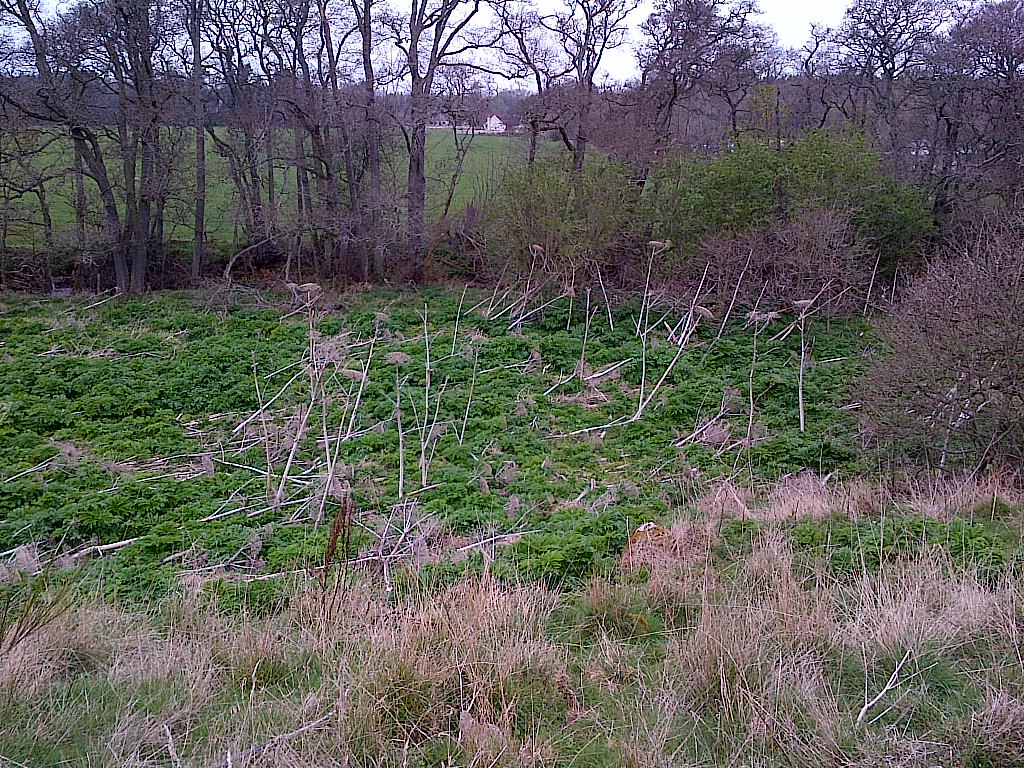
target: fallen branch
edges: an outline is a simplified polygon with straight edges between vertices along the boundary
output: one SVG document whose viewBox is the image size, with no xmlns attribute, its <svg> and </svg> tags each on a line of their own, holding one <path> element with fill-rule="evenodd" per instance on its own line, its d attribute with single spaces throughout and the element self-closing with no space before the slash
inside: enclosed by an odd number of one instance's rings
<svg viewBox="0 0 1024 768">
<path fill-rule="evenodd" d="M 223 274 L 223 278 L 230 283 L 231 278 L 230 273 L 235 263 L 240 257 L 257 249 L 269 243 L 276 238 L 274 236 L 270 236 L 241 250 L 233 255 L 226 266 Z"/>
<path fill-rule="evenodd" d="M 100 545 L 93 545 L 69 554 L 68 559 L 72 561 L 76 561 L 93 554 L 104 554 L 108 552 L 116 551 L 131 545 L 140 540 L 139 536 L 128 539 L 108 544 Z"/>
<path fill-rule="evenodd" d="M 287 389 L 304 373 L 304 369 L 292 376 L 276 395 L 261 404 L 257 411 L 252 414 L 233 429 L 232 434 L 237 434 L 255 419 L 260 418 L 271 405 L 284 394 Z"/>
<path fill-rule="evenodd" d="M 492 543 L 505 540 L 521 538 L 526 535 L 540 532 L 540 529 L 533 529 L 533 530 L 497 535 L 456 548 L 454 552 L 462 552 L 474 549 Z"/>
<path fill-rule="evenodd" d="M 44 468 L 57 458 L 58 454 L 55 455 L 32 467 L 22 471 L 14 475 L 3 480 L 5 484 Z"/>
<path fill-rule="evenodd" d="M 865 702 L 858 715 L 855 722 L 857 726 L 863 725 L 869 711 L 873 706 L 883 699 L 885 695 L 899 685 L 899 675 L 902 669 L 909 659 L 912 651 L 908 649 L 902 658 L 896 665 L 890 677 L 887 682 L 875 697 L 870 700 Z"/>
</svg>

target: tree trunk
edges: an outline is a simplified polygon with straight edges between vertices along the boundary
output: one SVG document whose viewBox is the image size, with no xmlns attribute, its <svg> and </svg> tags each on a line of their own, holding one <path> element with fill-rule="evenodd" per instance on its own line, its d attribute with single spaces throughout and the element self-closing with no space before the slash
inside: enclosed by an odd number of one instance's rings
<svg viewBox="0 0 1024 768">
<path fill-rule="evenodd" d="M 79 252 L 84 251 L 86 243 L 86 214 L 87 206 L 84 176 L 82 151 L 78 141 L 73 141 L 74 157 L 73 172 L 74 184 L 74 198 L 77 244 Z"/>
<path fill-rule="evenodd" d="M 129 282 L 128 265 L 122 234 L 121 220 L 112 185 L 108 176 L 99 140 L 92 130 L 81 126 L 75 126 L 73 136 L 92 178 L 97 185 L 103 207 L 108 237 L 118 245 L 113 250 L 115 273 L 115 279 L 118 287 L 122 292 L 127 291 Z"/>
<path fill-rule="evenodd" d="M 44 184 L 40 182 L 33 191 L 37 198 L 39 205 L 44 228 L 45 255 L 43 260 L 44 274 L 44 281 L 52 288 L 52 262 L 54 246 L 54 240 L 53 225 L 50 207 Z"/>
<path fill-rule="evenodd" d="M 290 280 L 290 268 L 293 256 L 298 269 L 301 264 L 303 233 L 310 231 L 308 179 L 305 166 L 305 153 L 302 130 L 296 126 L 293 130 L 294 140 L 294 160 L 296 183 L 297 211 L 298 226 L 294 235 L 286 271 L 285 280 Z"/>
<path fill-rule="evenodd" d="M 414 83 L 412 95 L 411 114 L 411 131 L 409 147 L 409 159 L 407 183 L 407 220 L 411 278 L 418 281 L 422 278 L 425 259 L 426 234 L 425 230 L 426 220 L 426 123 L 428 119 L 426 105 L 426 84 L 422 82 Z"/>
<path fill-rule="evenodd" d="M 150 246 L 150 228 L 153 203 L 155 160 L 154 154 L 155 144 L 153 137 L 146 137 L 141 143 L 141 162 L 139 192 L 133 225 L 131 229 L 130 254 L 131 274 L 129 289 L 131 293 L 142 293 L 145 289 L 146 270 Z"/>
<path fill-rule="evenodd" d="M 201 274 L 205 257 L 206 158 L 205 127 L 205 113 L 202 95 L 204 74 L 200 36 L 202 20 L 203 0 L 192 0 L 190 26 L 190 40 L 193 52 L 192 63 L 192 91 L 195 151 L 196 155 L 194 209 L 194 232 L 191 274 L 193 280 L 197 280 Z"/>
<path fill-rule="evenodd" d="M 578 120 L 577 133 L 573 153 L 573 170 L 578 175 L 582 170 L 584 166 L 587 146 L 589 141 L 590 118 L 593 99 L 592 90 L 588 88 L 584 94 L 584 102 L 581 107 Z"/>
<path fill-rule="evenodd" d="M 381 210 L 382 202 L 381 147 L 380 120 L 376 99 L 375 69 L 373 59 L 373 0 L 350 0 L 357 22 L 360 35 L 363 72 L 363 88 L 365 131 L 366 164 L 370 182 L 369 196 L 363 196 L 360 214 L 364 221 L 365 246 L 372 255 L 372 274 L 377 279 L 383 279 L 385 269 Z"/>
<path fill-rule="evenodd" d="M 535 118 L 529 121 L 530 128 L 529 135 L 529 146 L 527 164 L 531 165 L 535 163 L 538 149 L 539 129 L 539 123 Z"/>
</svg>

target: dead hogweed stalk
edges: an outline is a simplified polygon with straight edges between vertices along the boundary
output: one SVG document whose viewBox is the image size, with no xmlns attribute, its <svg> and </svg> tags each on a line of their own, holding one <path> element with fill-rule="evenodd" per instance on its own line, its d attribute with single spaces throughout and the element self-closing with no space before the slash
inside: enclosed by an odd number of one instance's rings
<svg viewBox="0 0 1024 768">
<path fill-rule="evenodd" d="M 318 580 L 320 604 L 325 617 L 329 616 L 339 604 L 339 598 L 346 583 L 348 572 L 348 555 L 357 512 L 357 506 L 351 496 L 346 496 L 340 504 L 333 520 L 326 544 L 322 563 L 315 570 L 319 571 Z"/>
</svg>

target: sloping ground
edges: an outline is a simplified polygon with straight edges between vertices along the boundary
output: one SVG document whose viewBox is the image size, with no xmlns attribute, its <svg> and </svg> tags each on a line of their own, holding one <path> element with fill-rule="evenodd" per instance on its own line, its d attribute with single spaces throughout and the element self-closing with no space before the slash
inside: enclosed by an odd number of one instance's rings
<svg viewBox="0 0 1024 768">
<path fill-rule="evenodd" d="M 996 475 L 958 482 L 872 480 L 872 458 L 860 456 L 851 391 L 871 335 L 860 321 L 812 320 L 803 354 L 790 316 L 721 319 L 670 301 L 614 309 L 563 300 L 537 312 L 510 295 L 458 290 L 344 295 L 305 306 L 268 294 L 219 290 L 121 300 L 3 300 L 0 321 L 0 587 L 0 765 L 290 766 L 1021 765 L 1024 760 L 1021 561 L 1024 497 L 1012 478 Z"/>
<path fill-rule="evenodd" d="M 643 571 L 630 570 L 565 593 L 468 577 L 440 590 L 394 595 L 381 584 L 307 581 L 272 617 L 221 611 L 201 596 L 167 601 L 158 613 L 141 614 L 101 604 L 77 605 L 0 658 L 0 759 L 11 765 L 168 766 L 662 766 L 674 765 L 1019 766 L 1024 758 L 1024 665 L 1020 659 L 1022 597 L 1019 580 L 987 581 L 937 553 L 844 578 L 804 561 L 774 524 L 752 541 L 745 555 L 704 523 L 681 522 L 664 532 L 657 549 L 645 549 Z"/>
</svg>

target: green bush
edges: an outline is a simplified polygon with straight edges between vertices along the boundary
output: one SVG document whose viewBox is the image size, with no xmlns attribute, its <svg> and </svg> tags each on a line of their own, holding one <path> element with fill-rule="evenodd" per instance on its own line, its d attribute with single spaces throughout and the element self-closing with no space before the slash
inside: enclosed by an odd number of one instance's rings
<svg viewBox="0 0 1024 768">
<path fill-rule="evenodd" d="M 895 181 L 887 172 L 880 157 L 859 137 L 822 134 L 787 143 L 781 150 L 761 141 L 741 140 L 733 149 L 710 158 L 677 155 L 652 171 L 645 190 L 643 212 L 659 239 L 672 239 L 679 255 L 695 255 L 707 237 L 742 233 L 784 225 L 816 211 L 839 210 L 848 212 L 859 243 L 871 252 L 872 266 L 877 253 L 881 273 L 890 273 L 902 263 L 916 260 L 936 229 L 923 191 Z"/>
<path fill-rule="evenodd" d="M 581 278 L 595 269 L 610 264 L 629 249 L 629 235 L 639 198 L 639 188 L 630 183 L 629 167 L 610 159 L 594 155 L 579 175 L 573 174 L 569 157 L 552 157 L 522 168 L 509 175 L 485 210 L 480 224 L 491 272 L 497 277 L 508 263 L 514 274 L 524 274 L 532 270 L 569 278 L 574 275 Z M 544 255 L 535 266 L 532 245 L 542 246 Z"/>
</svg>

